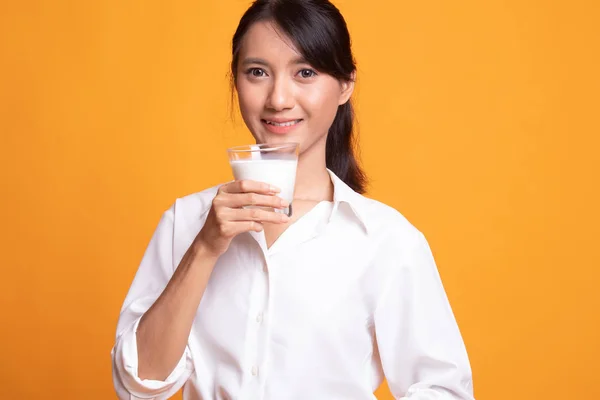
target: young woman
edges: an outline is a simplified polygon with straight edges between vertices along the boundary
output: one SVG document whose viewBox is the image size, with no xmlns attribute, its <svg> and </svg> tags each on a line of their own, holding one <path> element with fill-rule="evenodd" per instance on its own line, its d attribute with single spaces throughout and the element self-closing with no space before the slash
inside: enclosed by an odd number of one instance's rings
<svg viewBox="0 0 600 400">
<path fill-rule="evenodd" d="M 366 181 L 353 152 L 353 112 L 350 100 L 354 88 L 355 68 L 346 23 L 337 9 L 327 0 L 257 0 L 243 16 L 233 38 L 231 71 L 243 119 L 258 144 L 300 143 L 293 216 L 262 209 L 245 209 L 247 205 L 259 205 L 273 210 L 287 207 L 277 189 L 261 182 L 236 181 L 178 199 L 160 221 L 125 300 L 118 323 L 116 343 L 112 353 L 114 383 L 120 399 L 166 399 L 184 386 L 184 399 L 374 399 L 373 393 L 385 377 L 395 398 L 415 400 L 472 399 L 472 378 L 467 354 L 425 237 L 393 208 L 362 196 Z"/>
</svg>

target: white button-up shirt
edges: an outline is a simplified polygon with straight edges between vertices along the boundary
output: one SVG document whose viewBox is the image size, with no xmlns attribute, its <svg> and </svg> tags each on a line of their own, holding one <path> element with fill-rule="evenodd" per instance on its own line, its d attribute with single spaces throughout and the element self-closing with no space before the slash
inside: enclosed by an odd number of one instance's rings
<svg viewBox="0 0 600 400">
<path fill-rule="evenodd" d="M 428 244 L 423 235 L 396 210 L 355 192 L 329 170 L 334 186 L 334 201 L 320 203 L 288 228 L 271 247 L 267 248 L 263 233 L 245 233 L 235 237 L 228 250 L 217 261 L 199 306 L 184 354 L 166 381 L 142 380 L 138 377 L 136 332 L 140 319 L 161 293 L 188 248 L 203 225 L 218 187 L 178 199 L 163 216 L 150 242 L 122 308 L 117 328 L 116 343 L 112 352 L 114 385 L 120 399 L 166 399 L 184 386 L 184 399 L 233 399 L 292 400 L 375 399 L 374 392 L 385 377 L 395 398 L 412 400 L 473 399 L 471 371 L 467 354 Z"/>
</svg>

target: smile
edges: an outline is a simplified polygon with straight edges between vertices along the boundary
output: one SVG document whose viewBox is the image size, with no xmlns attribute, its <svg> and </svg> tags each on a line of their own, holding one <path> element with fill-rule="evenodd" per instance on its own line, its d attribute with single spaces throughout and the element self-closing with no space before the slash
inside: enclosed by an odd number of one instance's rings
<svg viewBox="0 0 600 400">
<path fill-rule="evenodd" d="M 273 134 L 282 135 L 290 133 L 303 123 L 303 119 L 289 120 L 280 119 L 274 120 L 270 120 L 262 119 L 261 121 L 266 130 Z"/>
<path fill-rule="evenodd" d="M 283 122 L 278 122 L 267 120 L 263 120 L 263 122 L 269 125 L 281 127 L 287 127 L 295 125 L 302 121 L 302 119 L 296 119 L 298 120 L 294 120 Z"/>
</svg>

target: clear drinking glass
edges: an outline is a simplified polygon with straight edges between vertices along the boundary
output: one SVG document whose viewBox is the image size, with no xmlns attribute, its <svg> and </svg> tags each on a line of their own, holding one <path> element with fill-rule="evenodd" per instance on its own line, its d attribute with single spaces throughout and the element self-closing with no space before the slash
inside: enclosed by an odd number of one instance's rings
<svg viewBox="0 0 600 400">
<path fill-rule="evenodd" d="M 284 143 L 280 144 L 261 144 L 238 146 L 227 149 L 229 160 L 234 176 L 236 180 L 252 180 L 267 183 L 277 187 L 282 191 L 277 195 L 287 201 L 290 205 L 287 209 L 281 210 L 277 209 L 274 211 L 285 213 L 290 217 L 292 213 L 292 203 L 294 192 L 298 159 L 299 147 L 299 143 Z"/>
</svg>

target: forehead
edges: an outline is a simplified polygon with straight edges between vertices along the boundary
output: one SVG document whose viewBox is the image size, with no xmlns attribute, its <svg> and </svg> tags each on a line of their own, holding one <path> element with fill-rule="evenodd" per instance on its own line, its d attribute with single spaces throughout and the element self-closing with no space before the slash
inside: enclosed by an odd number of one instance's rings
<svg viewBox="0 0 600 400">
<path fill-rule="evenodd" d="M 267 21 L 260 21 L 253 24 L 247 31 L 242 40 L 240 51 L 240 60 L 249 57 L 281 62 L 300 57 L 301 55 L 297 48 L 290 38 L 283 33 L 273 22 Z"/>
</svg>

